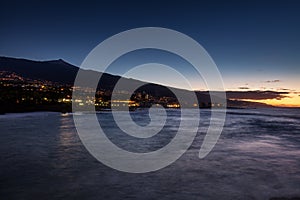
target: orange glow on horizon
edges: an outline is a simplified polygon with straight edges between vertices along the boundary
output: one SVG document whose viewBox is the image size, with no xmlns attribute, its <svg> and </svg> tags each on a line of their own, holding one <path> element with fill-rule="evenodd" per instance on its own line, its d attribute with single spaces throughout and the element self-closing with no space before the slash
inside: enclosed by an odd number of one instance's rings
<svg viewBox="0 0 300 200">
<path fill-rule="evenodd" d="M 245 99 L 241 99 L 239 100 L 254 102 L 264 103 L 270 105 L 274 106 L 291 107 L 300 107 L 300 98 L 299 94 L 290 94 L 289 96 L 281 99 L 275 99 L 259 100 Z"/>
</svg>

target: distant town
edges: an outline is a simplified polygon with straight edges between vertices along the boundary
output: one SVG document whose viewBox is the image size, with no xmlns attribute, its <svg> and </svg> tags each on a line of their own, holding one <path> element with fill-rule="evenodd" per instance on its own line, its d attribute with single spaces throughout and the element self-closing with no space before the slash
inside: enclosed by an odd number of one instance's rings
<svg viewBox="0 0 300 200">
<path fill-rule="evenodd" d="M 210 95 L 208 91 L 190 91 L 182 89 L 173 88 L 174 91 L 178 92 L 183 96 L 187 97 L 185 102 L 179 103 L 173 92 L 164 86 L 152 83 L 143 82 L 138 80 L 125 78 L 110 74 L 92 71 L 85 71 L 87 77 L 97 77 L 102 76 L 96 91 L 92 91 L 92 89 L 87 87 L 76 87 L 75 89 L 73 85 L 79 68 L 62 60 L 42 61 L 34 61 L 30 60 L 5 57 L 0 57 L 0 113 L 43 111 L 68 112 L 72 112 L 72 104 L 81 108 L 88 106 L 94 106 L 96 111 L 115 109 L 124 110 L 135 110 L 141 108 L 147 108 L 158 105 L 163 107 L 172 109 L 183 108 L 222 108 L 226 106 L 221 103 L 211 103 Z M 227 108 L 245 108 L 272 107 L 263 103 L 244 101 L 236 96 L 227 100 Z M 111 98 L 115 85 L 121 78 L 126 85 L 136 86 L 143 85 L 133 92 L 129 92 L 125 87 L 119 91 L 115 91 L 117 98 Z M 85 95 L 81 97 L 72 98 L 73 91 L 81 92 Z M 197 99 L 194 101 L 187 96 L 196 94 Z"/>
<path fill-rule="evenodd" d="M 180 105 L 176 99 L 176 98 L 168 96 L 156 97 L 151 95 L 144 91 L 133 93 L 130 99 L 123 99 L 111 100 L 112 91 L 108 90 L 97 90 L 94 97 L 87 96 L 86 98 L 72 100 L 72 93 L 73 89 L 80 90 L 84 90 L 87 88 L 75 88 L 71 85 L 65 85 L 43 80 L 34 80 L 23 77 L 13 72 L 4 71 L 0 71 L 0 88 L 1 94 L 0 99 L 1 105 L 1 113 L 9 112 L 32 111 L 43 110 L 67 112 L 71 112 L 71 105 L 73 100 L 78 106 L 90 105 L 94 105 L 97 110 L 103 110 L 113 108 L 121 109 L 126 108 L 134 109 L 139 108 L 145 108 L 158 104 L 166 108 L 180 108 Z M 201 107 L 210 107 L 213 105 L 201 103 Z M 198 103 L 196 102 L 189 107 L 199 107 Z M 222 105 L 215 105 L 220 107 Z"/>
</svg>

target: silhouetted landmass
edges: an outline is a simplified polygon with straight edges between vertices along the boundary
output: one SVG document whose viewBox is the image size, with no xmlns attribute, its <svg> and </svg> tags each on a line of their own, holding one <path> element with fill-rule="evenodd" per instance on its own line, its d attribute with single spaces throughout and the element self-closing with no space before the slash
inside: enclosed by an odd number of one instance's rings
<svg viewBox="0 0 300 200">
<path fill-rule="evenodd" d="M 0 102 L 0 113 L 13 112 L 46 111 L 52 111 L 71 112 L 72 87 L 79 68 L 60 59 L 52 61 L 34 61 L 30 60 L 5 57 L 0 57 L 0 84 L 0 89 L 1 93 Z M 97 88 L 96 99 L 100 100 L 97 104 L 99 109 L 106 108 L 110 108 L 111 104 L 110 102 L 111 94 L 117 82 L 122 81 L 120 89 L 120 94 L 128 92 L 128 87 L 137 88 L 131 98 L 131 100 L 136 102 L 141 107 L 148 107 L 154 104 L 160 104 L 166 107 L 170 107 L 177 106 L 178 102 L 173 92 L 186 97 L 195 92 L 171 87 L 172 91 L 165 86 L 156 84 L 143 82 L 138 80 L 123 78 L 119 76 L 87 70 L 80 71 L 85 74 L 90 80 L 94 80 L 101 77 Z M 233 108 L 243 108 L 270 107 L 269 105 L 261 103 L 252 102 L 237 100 L 227 100 L 227 106 Z M 212 105 L 209 93 L 206 91 L 195 91 L 198 100 L 197 105 L 201 108 L 209 108 L 216 105 Z M 227 94 L 236 97 L 246 95 L 232 92 Z M 266 93 L 261 95 L 283 95 L 274 93 Z M 196 102 L 186 102 L 186 105 L 191 105 Z M 257 93 L 247 94 L 253 96 L 261 94 Z"/>
<path fill-rule="evenodd" d="M 24 59 L 20 59 L 5 57 L 0 57 L 0 71 L 9 71 L 14 72 L 24 77 L 34 80 L 46 80 L 58 83 L 64 84 L 68 84 L 73 85 L 74 80 L 79 69 L 79 68 L 66 62 L 62 60 L 46 61 L 35 61 Z"/>
</svg>

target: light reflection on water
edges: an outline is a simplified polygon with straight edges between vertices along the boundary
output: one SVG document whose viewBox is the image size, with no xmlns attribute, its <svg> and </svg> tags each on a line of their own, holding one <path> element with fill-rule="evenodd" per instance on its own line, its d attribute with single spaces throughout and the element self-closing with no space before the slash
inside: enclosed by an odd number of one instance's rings
<svg viewBox="0 0 300 200">
<path fill-rule="evenodd" d="M 300 115 L 299 110 L 284 110 L 256 109 L 254 110 L 229 110 L 224 130 L 218 143 L 211 153 L 204 159 L 200 160 L 198 157 L 199 149 L 209 123 L 209 110 L 203 110 L 201 114 L 201 123 L 199 129 L 199 133 L 190 149 L 177 161 L 170 166 L 159 171 L 145 174 L 129 174 L 116 171 L 105 166 L 94 159 L 83 146 L 77 134 L 70 114 L 64 115 L 57 113 L 38 113 L 12 114 L 0 117 L 0 148 L 1 152 L 0 173 L 0 196 L 7 199 L 118 199 L 267 199 L 280 196 L 291 197 L 300 196 L 300 135 Z M 114 124 L 109 113 L 99 113 L 99 119 L 104 121 L 105 126 L 111 133 L 108 137 L 122 147 L 129 149 L 135 148 L 142 148 L 136 151 L 149 151 L 166 144 L 176 133 L 176 127 L 171 125 L 180 120 L 179 113 L 173 110 L 169 116 L 170 120 L 165 128 L 165 134 L 160 137 L 159 141 L 151 140 L 147 142 L 142 142 L 138 145 L 133 145 L 137 140 L 120 134 Z M 145 111 L 134 113 L 136 120 L 140 120 L 141 124 L 146 123 Z"/>
</svg>

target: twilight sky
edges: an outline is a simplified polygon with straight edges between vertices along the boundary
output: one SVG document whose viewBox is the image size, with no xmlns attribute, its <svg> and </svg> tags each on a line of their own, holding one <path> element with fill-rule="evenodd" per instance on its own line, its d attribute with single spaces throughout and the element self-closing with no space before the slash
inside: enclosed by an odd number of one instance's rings
<svg viewBox="0 0 300 200">
<path fill-rule="evenodd" d="M 175 3 L 171 1 L 121 1 L 105 1 L 100 3 L 95 1 L 70 2 L 50 1 L 2 1 L 0 5 L 0 56 L 18 57 L 39 60 L 63 59 L 78 66 L 92 49 L 102 41 L 109 37 L 122 31 L 134 28 L 151 26 L 168 28 L 176 30 L 188 35 L 197 41 L 204 47 L 214 60 L 223 76 L 225 89 L 235 91 L 260 90 L 269 90 L 281 92 L 289 92 L 286 98 L 265 100 L 260 101 L 278 105 L 300 105 L 300 86 L 299 82 L 300 68 L 300 2 L 295 0 L 285 1 L 182 1 L 182 3 Z M 116 61 L 109 72 L 116 74 L 120 74 L 134 65 L 150 62 L 162 62 L 188 74 L 193 74 L 188 68 L 188 64 L 165 52 L 153 51 L 138 52 L 137 51 L 123 57 Z M 156 76 L 174 86 L 180 87 L 180 84 L 163 74 L 163 73 L 148 74 L 148 80 Z M 198 89 L 205 89 L 200 82 Z M 139 78 L 147 79 L 141 73 Z M 196 81 L 192 75 L 189 79 Z"/>
</svg>

